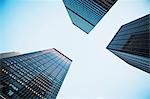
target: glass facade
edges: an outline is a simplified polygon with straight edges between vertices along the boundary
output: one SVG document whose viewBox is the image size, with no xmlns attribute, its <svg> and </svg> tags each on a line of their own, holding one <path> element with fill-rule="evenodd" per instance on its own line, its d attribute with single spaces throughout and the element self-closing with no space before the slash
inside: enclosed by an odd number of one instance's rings
<svg viewBox="0 0 150 99">
<path fill-rule="evenodd" d="M 122 26 L 118 32 L 107 47 L 107 49 L 108 49 L 118 56 L 124 60 L 128 63 L 147 72 L 150 73 L 150 14 L 149 14 L 145 16 L 136 20 L 126 24 Z"/>
<path fill-rule="evenodd" d="M 57 50 L 53 48 L 53 49 L 35 52 L 11 57 L 4 58 L 0 59 L 0 85 L 0 95 L 1 97 L 5 97 L 7 99 L 56 99 L 56 97 L 62 84 L 68 70 L 71 64 L 72 60 L 67 57 L 61 53 Z"/>
<path fill-rule="evenodd" d="M 63 0 L 64 3 L 69 15 L 71 19 L 73 24 L 79 28 L 81 29 L 88 34 L 96 25 L 103 17 L 115 3 L 118 0 Z"/>
</svg>

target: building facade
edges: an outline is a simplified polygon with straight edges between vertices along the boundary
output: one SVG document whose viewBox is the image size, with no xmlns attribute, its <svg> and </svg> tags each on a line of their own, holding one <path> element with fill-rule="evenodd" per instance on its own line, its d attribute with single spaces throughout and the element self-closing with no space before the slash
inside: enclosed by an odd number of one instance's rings
<svg viewBox="0 0 150 99">
<path fill-rule="evenodd" d="M 72 60 L 67 57 L 63 54 L 57 50 L 53 48 L 54 49 L 45 50 L 31 53 L 25 54 L 9 57 L 7 57 L 0 59 L 0 98 L 9 99 L 56 99 L 56 97 L 62 84 L 64 79 L 71 64 Z"/>
<path fill-rule="evenodd" d="M 116 2 L 118 0 L 63 0 L 65 6 L 70 17 L 73 24 L 88 34 L 96 25 L 103 17 Z"/>
<path fill-rule="evenodd" d="M 131 22 L 124 25 L 120 28 L 118 32 L 107 47 L 108 51 L 109 50 L 122 59 L 129 64 L 146 72 L 150 73 L 150 14 L 147 15 Z"/>
</svg>

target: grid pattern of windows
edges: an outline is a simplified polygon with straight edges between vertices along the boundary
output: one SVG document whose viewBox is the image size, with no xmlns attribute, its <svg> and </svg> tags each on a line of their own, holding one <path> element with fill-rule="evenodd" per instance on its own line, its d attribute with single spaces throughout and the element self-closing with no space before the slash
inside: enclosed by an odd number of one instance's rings
<svg viewBox="0 0 150 99">
<path fill-rule="evenodd" d="M 102 6 L 104 8 L 108 10 L 115 4 L 117 0 L 93 0 Z"/>
<path fill-rule="evenodd" d="M 68 12 L 74 25 L 75 25 L 87 33 L 89 33 L 95 26 L 103 17 L 108 11 L 111 7 L 117 0 L 113 0 L 114 1 L 113 3 L 112 0 L 110 0 L 63 0 L 63 1 Z M 109 7 L 104 3 L 108 3 L 108 1 L 110 1 L 112 2 L 110 2 L 109 3 Z M 108 7 L 105 7 L 106 6 Z"/>
<path fill-rule="evenodd" d="M 143 61 L 148 59 L 150 59 L 150 14 L 149 14 L 145 16 L 136 20 L 126 24 L 122 26 L 118 32 L 107 47 L 107 49 L 111 50 L 112 52 L 124 60 L 128 63 L 132 65 L 145 71 L 150 73 L 150 61 Z M 129 55 L 126 55 L 121 53 L 124 53 L 131 54 Z M 134 55 L 138 58 L 132 57 Z M 139 58 L 139 57 L 143 57 L 143 59 Z"/>
<path fill-rule="evenodd" d="M 129 64 L 132 65 L 137 68 L 147 72 L 150 73 L 150 64 L 149 66 L 150 62 L 150 59 L 145 57 L 138 56 L 131 54 L 126 53 L 113 50 L 109 50 L 119 57 Z"/>
<path fill-rule="evenodd" d="M 49 49 L 51 50 L 46 50 L 32 53 L 21 55 L 16 56 L 7 58 L 4 58 L 0 60 L 1 64 L 1 70 L 0 75 L 1 73 L 0 85 L 1 93 L 2 93 L 4 97 L 16 99 L 31 99 L 29 98 L 36 99 L 55 99 L 61 86 L 63 81 L 70 66 L 72 60 L 71 60 L 67 57 L 55 49 Z"/>
</svg>

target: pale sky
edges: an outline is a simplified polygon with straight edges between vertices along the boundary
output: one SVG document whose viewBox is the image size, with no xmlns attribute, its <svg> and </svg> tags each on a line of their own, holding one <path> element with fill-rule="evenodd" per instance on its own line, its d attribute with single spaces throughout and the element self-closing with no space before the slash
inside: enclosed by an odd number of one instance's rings
<svg viewBox="0 0 150 99">
<path fill-rule="evenodd" d="M 106 49 L 106 47 L 114 36 L 120 27 L 120 26 L 143 16 L 150 13 L 150 0 L 119 0 L 110 10 L 91 32 L 88 35 L 73 25 L 63 4 L 62 0 L 0 0 L 0 52 L 18 51 L 22 53 L 25 53 L 42 50 L 44 49 L 55 48 L 59 50 L 67 56 L 71 58 L 73 61 L 70 67 L 70 69 L 58 94 L 57 99 L 150 99 L 150 75 L 147 73 L 133 67 L 129 65 L 113 54 Z"/>
</svg>

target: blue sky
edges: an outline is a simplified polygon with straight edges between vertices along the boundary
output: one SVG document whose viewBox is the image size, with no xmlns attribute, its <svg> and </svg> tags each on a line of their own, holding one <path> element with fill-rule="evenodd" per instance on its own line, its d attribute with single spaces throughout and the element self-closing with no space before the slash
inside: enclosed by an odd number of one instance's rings
<svg viewBox="0 0 150 99">
<path fill-rule="evenodd" d="M 120 26 L 143 16 L 150 13 L 150 0 L 119 0 L 90 33 L 89 35 L 88 35 L 73 25 L 63 4 L 62 0 L 0 0 L 0 52 L 18 51 L 22 53 L 26 53 L 40 50 L 52 48 L 56 48 L 69 57 L 73 60 L 72 64 L 58 95 L 57 99 L 150 99 L 150 75 L 144 72 L 129 65 L 117 57 L 106 49 L 106 47 L 109 43 L 120 27 Z"/>
</svg>

